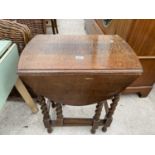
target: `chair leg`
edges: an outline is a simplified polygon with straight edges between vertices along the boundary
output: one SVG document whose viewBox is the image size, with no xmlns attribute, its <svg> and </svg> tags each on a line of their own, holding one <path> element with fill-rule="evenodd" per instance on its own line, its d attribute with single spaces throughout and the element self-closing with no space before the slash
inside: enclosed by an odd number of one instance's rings
<svg viewBox="0 0 155 155">
<path fill-rule="evenodd" d="M 52 119 L 51 121 L 49 113 L 50 109 L 49 110 L 45 101 L 44 97 L 39 97 L 38 102 L 40 103 L 43 116 L 43 120 L 45 128 L 47 128 L 48 133 L 51 133 L 52 131 Z"/>
<path fill-rule="evenodd" d="M 60 126 L 64 125 L 63 124 L 63 118 L 62 107 L 61 103 L 56 103 L 56 109 L 57 121 Z"/>
<path fill-rule="evenodd" d="M 97 104 L 94 117 L 93 118 L 93 123 L 91 131 L 92 135 L 93 134 L 95 133 L 97 128 L 98 128 L 99 124 L 99 121 L 102 110 L 103 106 L 104 103 L 102 101 L 101 103 L 97 103 Z"/>
<path fill-rule="evenodd" d="M 58 20 L 54 19 L 54 23 L 56 31 L 57 35 L 58 34 L 58 30 L 57 21 Z"/>
<path fill-rule="evenodd" d="M 53 33 L 54 35 L 55 33 L 55 26 L 54 21 L 55 20 L 51 19 L 51 25 Z"/>
<path fill-rule="evenodd" d="M 108 128 L 111 124 L 113 119 L 112 115 L 113 116 L 115 110 L 119 100 L 120 96 L 121 95 L 115 95 L 112 100 L 112 104 L 111 102 L 110 107 L 107 114 L 106 115 L 104 119 L 104 125 L 102 129 L 103 132 L 106 132 L 107 130 L 107 126 Z"/>
<path fill-rule="evenodd" d="M 29 106 L 33 113 L 39 112 L 38 111 L 38 110 L 37 106 L 34 102 L 32 98 L 27 90 L 25 86 L 19 77 L 16 82 L 15 86 L 17 90 L 20 94 L 24 100 L 27 105 Z"/>
</svg>

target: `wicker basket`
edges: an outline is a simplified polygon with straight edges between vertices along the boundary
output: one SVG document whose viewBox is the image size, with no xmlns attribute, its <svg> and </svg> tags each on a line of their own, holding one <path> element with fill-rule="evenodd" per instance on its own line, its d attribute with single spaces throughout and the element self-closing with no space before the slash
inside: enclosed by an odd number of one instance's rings
<svg viewBox="0 0 155 155">
<path fill-rule="evenodd" d="M 15 43 L 17 44 L 20 54 L 21 52 L 25 46 L 29 41 L 32 38 L 31 35 L 30 29 L 25 25 L 18 23 L 17 23 L 13 21 L 4 20 L 0 20 L 0 39 L 7 39 L 11 40 Z"/>
<path fill-rule="evenodd" d="M 17 19 L 16 21 L 19 23 L 27 25 L 31 31 L 32 35 L 33 38 L 36 34 L 45 34 L 46 32 L 46 20 L 40 19 Z"/>
</svg>

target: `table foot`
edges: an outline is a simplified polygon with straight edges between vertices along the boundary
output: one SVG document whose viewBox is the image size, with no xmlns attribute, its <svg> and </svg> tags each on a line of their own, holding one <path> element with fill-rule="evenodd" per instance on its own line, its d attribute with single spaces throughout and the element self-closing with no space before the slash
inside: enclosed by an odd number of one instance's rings
<svg viewBox="0 0 155 155">
<path fill-rule="evenodd" d="M 51 133 L 52 131 L 52 120 L 50 118 L 49 112 L 50 108 L 49 110 L 45 101 L 44 97 L 39 97 L 39 99 L 38 100 L 41 106 L 41 108 L 43 116 L 43 121 L 45 128 L 47 128 L 48 133 Z"/>
<path fill-rule="evenodd" d="M 91 131 L 92 135 L 93 134 L 95 133 L 97 128 L 98 128 L 99 124 L 99 121 L 101 113 L 103 106 L 103 102 L 99 103 L 97 103 L 97 104 L 94 117 L 93 118 L 93 123 Z"/>
<path fill-rule="evenodd" d="M 106 132 L 107 130 L 106 126 L 105 128 L 104 126 L 102 129 L 103 132 Z"/>
<path fill-rule="evenodd" d="M 104 119 L 104 123 L 102 124 L 104 124 L 102 130 L 104 132 L 108 131 L 107 130 L 107 126 L 108 128 L 111 124 L 113 119 L 112 115 L 113 116 L 115 110 L 119 100 L 120 96 L 121 95 L 115 95 L 112 100 L 112 103 L 110 104 L 110 108 L 108 109 Z"/>
<path fill-rule="evenodd" d="M 96 129 L 91 129 L 91 133 L 94 134 L 96 133 Z"/>
</svg>

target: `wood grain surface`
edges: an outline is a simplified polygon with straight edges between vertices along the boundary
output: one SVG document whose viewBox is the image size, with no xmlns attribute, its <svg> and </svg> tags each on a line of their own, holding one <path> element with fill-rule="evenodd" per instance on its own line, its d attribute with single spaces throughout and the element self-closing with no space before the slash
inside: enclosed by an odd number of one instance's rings
<svg viewBox="0 0 155 155">
<path fill-rule="evenodd" d="M 85 28 L 86 29 L 88 34 L 96 34 L 100 33 L 101 30 L 103 34 L 108 35 L 114 35 L 116 34 L 120 36 L 128 42 L 128 43 L 133 49 L 138 56 L 139 59 L 142 65 L 144 70 L 143 75 L 136 80 L 132 85 L 127 88 L 125 92 L 133 93 L 137 93 L 144 97 L 148 95 L 152 88 L 155 81 L 155 30 L 155 20 L 153 19 L 113 19 L 109 25 L 109 26 L 105 27 L 102 19 L 98 19 L 94 20 L 88 20 L 90 21 L 84 20 L 86 21 Z M 94 23 L 93 26 L 95 27 L 92 27 L 92 23 Z"/>
<path fill-rule="evenodd" d="M 20 58 L 18 68 L 18 72 L 22 79 L 33 89 L 36 94 L 41 95 L 47 97 L 56 102 L 65 104 L 74 105 L 85 105 L 103 101 L 110 98 L 119 93 L 135 80 L 138 76 L 142 74 L 142 68 L 140 63 L 136 55 L 129 45 L 122 39 L 116 35 L 112 36 L 112 35 L 107 36 L 103 35 L 77 36 L 68 36 L 38 35 L 31 40 L 24 50 Z"/>
<path fill-rule="evenodd" d="M 116 71 L 122 70 L 126 71 L 127 70 L 130 72 L 134 72 L 134 70 L 141 72 L 141 66 L 135 54 L 129 45 L 122 39 L 119 36 L 115 35 L 114 36 L 110 35 L 104 36 L 106 35 L 101 35 L 79 36 L 64 36 L 42 35 L 38 35 L 33 38 L 23 51 L 20 59 L 18 68 L 19 74 L 26 71 L 30 72 L 36 70 L 36 72 L 54 72 L 59 71 L 66 72 L 70 71 L 77 72 L 77 70 L 100 70 L 100 72 L 106 72 L 106 70 L 111 70 Z"/>
</svg>

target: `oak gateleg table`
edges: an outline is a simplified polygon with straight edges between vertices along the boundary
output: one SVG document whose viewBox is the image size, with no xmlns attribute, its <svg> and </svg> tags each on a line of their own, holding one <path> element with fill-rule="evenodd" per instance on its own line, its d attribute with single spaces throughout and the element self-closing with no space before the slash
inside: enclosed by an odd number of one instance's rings
<svg viewBox="0 0 155 155">
<path fill-rule="evenodd" d="M 38 100 L 41 106 L 43 117 L 43 122 L 49 133 L 52 132 L 52 128 L 55 126 L 64 126 L 87 125 L 92 126 L 91 131 L 94 134 L 99 125 L 103 126 L 101 130 L 106 131 L 111 124 L 114 112 L 119 100 L 119 94 L 139 76 L 143 73 L 142 67 L 136 55 L 130 46 L 121 38 L 117 35 L 75 35 L 71 36 L 55 35 L 37 35 L 29 42 L 21 54 L 18 66 L 18 74 L 27 85 L 39 96 Z M 63 116 L 62 105 L 81 106 L 92 104 L 96 104 L 96 109 L 93 118 L 66 118 Z M 56 120 L 51 119 L 49 110 L 44 97 L 46 97 L 51 100 L 56 111 L 57 116 Z M 106 113 L 104 118 L 100 118 L 100 116 L 103 106 Z M 106 102 L 111 98 L 111 103 L 110 105 Z"/>
</svg>

